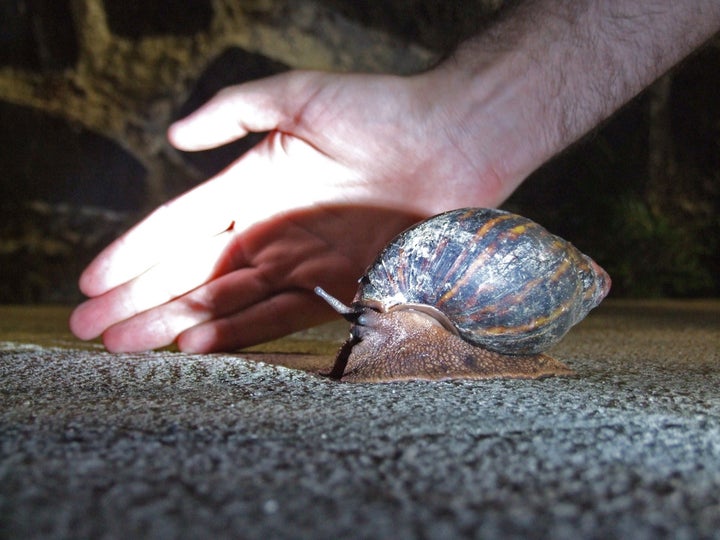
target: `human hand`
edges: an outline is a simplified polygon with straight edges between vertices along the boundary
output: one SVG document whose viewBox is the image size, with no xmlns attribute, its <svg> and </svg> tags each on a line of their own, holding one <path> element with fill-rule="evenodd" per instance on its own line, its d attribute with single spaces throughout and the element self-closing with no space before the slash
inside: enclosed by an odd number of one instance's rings
<svg viewBox="0 0 720 540">
<path fill-rule="evenodd" d="M 332 318 L 332 312 L 312 291 L 317 284 L 348 301 L 353 295 L 358 278 L 387 240 L 418 219 L 448 208 L 472 204 L 495 205 L 505 196 L 501 184 L 479 153 L 470 159 L 463 149 L 462 140 L 462 121 L 452 117 L 463 113 L 448 105 L 449 88 L 425 76 L 337 75 L 312 72 L 291 72 L 224 90 L 194 114 L 172 126 L 168 134 L 173 145 L 186 150 L 204 150 L 241 137 L 252 131 L 270 131 L 268 137 L 220 174 L 160 208 L 104 250 L 81 275 L 80 289 L 91 298 L 73 311 L 70 328 L 82 340 L 101 336 L 110 351 L 134 351 L 161 347 L 176 341 L 181 350 L 199 352 L 234 349 L 275 338 Z"/>
</svg>

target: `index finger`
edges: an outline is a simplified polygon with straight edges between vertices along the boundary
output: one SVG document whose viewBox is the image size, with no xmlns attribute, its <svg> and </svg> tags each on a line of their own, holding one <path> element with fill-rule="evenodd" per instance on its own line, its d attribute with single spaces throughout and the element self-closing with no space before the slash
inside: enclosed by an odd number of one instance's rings
<svg viewBox="0 0 720 540">
<path fill-rule="evenodd" d="M 233 225 L 233 213 L 229 207 L 231 195 L 239 196 L 236 184 L 237 179 L 221 174 L 176 199 L 163 205 L 100 253 L 81 275 L 79 285 L 82 292 L 89 296 L 96 296 L 136 277 L 167 255 L 182 249 L 186 241 L 220 234 Z M 167 134 L 176 146 L 189 150 L 202 150 L 242 137 L 250 131 L 272 131 L 305 100 L 311 84 L 317 77 L 309 73 L 290 72 L 224 89 L 205 105 L 186 118 L 175 123 Z M 255 160 L 249 166 L 245 155 L 233 168 L 243 162 L 243 171 L 258 165 Z M 249 211 L 262 216 L 255 207 Z"/>
<path fill-rule="evenodd" d="M 140 275 L 159 261 L 187 248 L 188 244 L 220 234 L 233 226 L 233 216 L 224 202 L 228 197 L 225 178 L 218 177 L 197 187 L 185 194 L 159 207 L 146 218 L 108 246 L 93 260 L 80 277 L 80 290 L 90 297 L 99 295 Z"/>
</svg>

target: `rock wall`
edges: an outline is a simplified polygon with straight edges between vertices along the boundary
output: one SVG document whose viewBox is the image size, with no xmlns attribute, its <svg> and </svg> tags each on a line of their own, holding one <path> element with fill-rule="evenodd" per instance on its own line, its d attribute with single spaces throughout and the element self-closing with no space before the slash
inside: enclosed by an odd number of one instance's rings
<svg viewBox="0 0 720 540">
<path fill-rule="evenodd" d="M 349 18 L 357 13 L 352 4 L 303 1 L 243 1 L 224 0 L 104 2 L 100 0 L 18 0 L 4 4 L 0 56 L 0 144 L 4 150 L 0 159 L 5 174 L 0 182 L 0 217 L 1 302 L 73 301 L 79 298 L 74 284 L 79 270 L 97 250 L 155 205 L 203 180 L 258 140 L 256 136 L 213 152 L 186 155 L 170 147 L 165 138 L 166 127 L 176 118 L 188 113 L 223 87 L 292 68 L 310 68 L 334 70 L 412 72 L 429 64 L 444 44 L 435 38 L 409 40 L 389 33 L 387 20 L 374 26 Z M 409 6 L 398 5 L 385 11 L 393 19 Z M 416 38 L 421 29 L 413 27 Z"/>
</svg>

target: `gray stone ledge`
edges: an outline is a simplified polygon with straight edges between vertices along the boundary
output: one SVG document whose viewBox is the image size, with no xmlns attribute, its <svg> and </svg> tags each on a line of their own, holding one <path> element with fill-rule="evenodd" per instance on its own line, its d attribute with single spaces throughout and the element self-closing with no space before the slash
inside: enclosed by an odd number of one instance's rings
<svg viewBox="0 0 720 540">
<path fill-rule="evenodd" d="M 270 363 L 303 358 L 327 363 L 347 328 L 334 324 L 267 345 L 249 354 L 187 355 L 172 350 L 122 355 L 106 353 L 98 344 L 79 344 L 65 331 L 65 308 L 0 307 L 0 538 L 719 538 L 720 512 L 720 301 L 654 302 L 607 301 L 552 351 L 579 372 L 579 377 L 526 381 L 512 380 L 374 385 L 337 384 L 307 372 Z"/>
</svg>

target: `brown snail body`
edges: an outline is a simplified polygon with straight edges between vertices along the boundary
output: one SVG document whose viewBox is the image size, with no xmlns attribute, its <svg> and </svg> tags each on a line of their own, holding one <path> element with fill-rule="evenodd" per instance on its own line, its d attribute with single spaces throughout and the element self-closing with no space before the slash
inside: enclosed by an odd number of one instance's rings
<svg viewBox="0 0 720 540">
<path fill-rule="evenodd" d="M 597 264 L 570 244 L 527 218 L 495 209 L 465 208 L 444 213 L 424 221 L 403 232 L 386 246 L 361 279 L 359 288 L 351 307 L 345 306 L 319 288 L 315 290 L 352 324 L 350 336 L 339 352 L 330 377 L 343 380 L 379 382 L 414 379 L 490 378 L 499 377 L 533 378 L 574 373 L 566 365 L 543 354 L 605 297 L 610 288 L 610 278 Z"/>
</svg>

